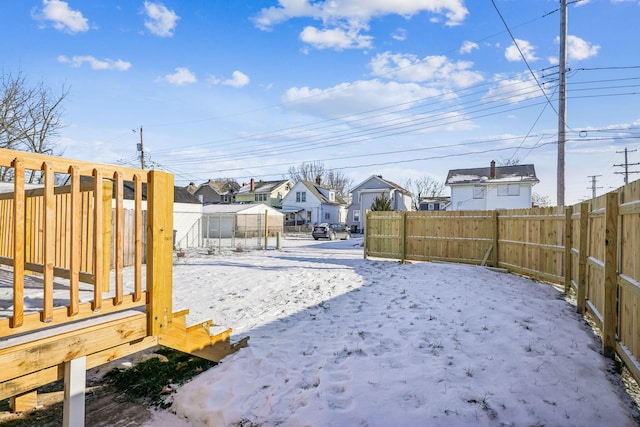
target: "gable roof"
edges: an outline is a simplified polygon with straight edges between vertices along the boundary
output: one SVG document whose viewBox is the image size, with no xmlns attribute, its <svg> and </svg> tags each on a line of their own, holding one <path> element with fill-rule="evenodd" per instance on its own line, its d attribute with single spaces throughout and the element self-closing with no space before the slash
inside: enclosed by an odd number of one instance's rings
<svg viewBox="0 0 640 427">
<path fill-rule="evenodd" d="M 174 186 L 174 203 L 202 204 L 199 199 L 189 192 L 187 188 L 185 187 Z M 123 200 L 133 200 L 135 192 L 135 185 L 133 181 L 123 181 Z M 81 176 L 80 179 L 81 183 L 94 183 L 94 178 L 90 176 Z M 142 201 L 147 201 L 147 183 L 142 183 Z M 114 185 L 112 192 L 112 197 L 116 198 L 116 189 Z"/>
<path fill-rule="evenodd" d="M 316 183 L 311 181 L 302 180 L 298 181 L 305 186 L 320 202 L 324 204 L 337 205 L 345 205 L 347 204 L 341 196 L 334 190 L 328 187 L 320 185 Z M 326 196 L 324 196 L 320 190 L 320 188 L 335 192 L 335 200 L 333 201 L 329 200 Z"/>
<path fill-rule="evenodd" d="M 208 187 L 219 195 L 224 195 L 229 193 L 230 187 L 229 182 L 223 182 L 215 181 L 210 179 L 206 182 L 198 186 L 194 193 L 198 193 L 202 188 Z"/>
<path fill-rule="evenodd" d="M 444 185 L 476 184 L 489 183 L 511 183 L 518 182 L 535 184 L 539 182 L 535 172 L 534 164 L 523 164 L 525 165 L 493 166 L 494 172 L 492 177 L 492 166 L 488 167 L 450 170 Z"/>
<path fill-rule="evenodd" d="M 352 192 L 356 190 L 373 179 L 385 184 L 390 188 L 393 188 L 403 193 L 410 195 L 412 193 L 403 187 L 392 181 L 383 178 L 382 175 L 373 175 L 366 179 L 356 186 L 351 190 Z"/>
<path fill-rule="evenodd" d="M 174 203 L 202 204 L 199 199 L 189 192 L 187 188 L 184 187 L 174 186 Z M 123 181 L 123 198 L 126 200 L 134 200 L 134 194 L 135 184 L 131 181 Z M 142 200 L 147 200 L 147 184 L 142 182 Z M 115 187 L 113 190 L 113 197 L 115 197 Z"/>
<path fill-rule="evenodd" d="M 242 185 L 236 194 L 241 194 L 264 193 L 270 193 L 279 187 L 286 184 L 290 180 L 286 179 L 285 180 L 271 181 L 254 181 L 254 189 L 255 190 L 251 191 L 251 183 Z"/>
</svg>

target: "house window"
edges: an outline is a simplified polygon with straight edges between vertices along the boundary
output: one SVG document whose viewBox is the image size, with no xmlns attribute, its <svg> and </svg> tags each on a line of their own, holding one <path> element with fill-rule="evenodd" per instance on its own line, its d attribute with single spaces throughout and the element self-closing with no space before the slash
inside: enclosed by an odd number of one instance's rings
<svg viewBox="0 0 640 427">
<path fill-rule="evenodd" d="M 435 204 L 433 203 L 428 203 L 428 205 L 427 210 L 430 211 L 434 211 L 435 209 Z"/>
<path fill-rule="evenodd" d="M 330 213 L 328 212 L 327 211 L 324 215 L 324 219 L 328 221 L 330 220 Z"/>
<path fill-rule="evenodd" d="M 311 211 L 307 211 L 306 214 L 306 221 L 310 223 L 312 219 Z"/>
<path fill-rule="evenodd" d="M 302 191 L 303 192 L 296 192 L 296 202 L 306 202 L 306 192 Z"/>
<path fill-rule="evenodd" d="M 517 184 L 503 184 L 498 186 L 498 196 L 519 196 L 520 194 L 520 186 Z"/>
<path fill-rule="evenodd" d="M 353 221 L 357 223 L 361 222 L 360 221 L 360 210 L 354 210 L 353 213 Z"/>
<path fill-rule="evenodd" d="M 254 200 L 258 202 L 266 201 L 267 199 L 267 195 L 265 194 L 255 194 L 254 196 Z"/>
<path fill-rule="evenodd" d="M 329 200 L 331 201 L 335 201 L 335 194 L 333 191 L 329 193 Z"/>
<path fill-rule="evenodd" d="M 475 186 L 473 189 L 473 198 L 476 199 L 484 199 L 485 197 L 485 188 L 482 186 Z"/>
</svg>

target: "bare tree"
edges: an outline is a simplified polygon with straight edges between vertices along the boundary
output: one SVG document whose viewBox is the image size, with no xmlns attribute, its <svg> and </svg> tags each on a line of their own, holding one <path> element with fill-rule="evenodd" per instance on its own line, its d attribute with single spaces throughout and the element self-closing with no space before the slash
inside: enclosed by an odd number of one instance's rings
<svg viewBox="0 0 640 427">
<path fill-rule="evenodd" d="M 296 167 L 293 166 L 289 168 L 287 178 L 294 182 L 294 183 L 302 180 L 315 182 L 319 177 L 323 184 L 335 190 L 340 196 L 344 197 L 348 195 L 349 190 L 353 184 L 353 180 L 345 176 L 342 172 L 329 169 L 330 170 L 325 169 L 324 164 L 320 162 L 305 162 Z"/>
<path fill-rule="evenodd" d="M 552 206 L 551 200 L 549 196 L 544 196 L 538 193 L 534 192 L 533 191 L 531 199 L 532 203 L 532 207 L 548 207 Z"/>
<path fill-rule="evenodd" d="M 20 71 L 17 75 L 9 74 L 0 75 L 0 148 L 7 148 L 51 155 L 56 154 L 53 138 L 59 135 L 59 131 L 64 125 L 62 118 L 62 103 L 69 91 L 63 86 L 60 94 L 56 95 L 42 82 L 33 87 L 29 87 L 25 76 Z M 37 171 L 31 171 L 28 182 L 37 182 L 41 180 L 41 174 Z M 0 172 L 0 180 L 8 180 L 10 172 L 5 169 Z"/>
<path fill-rule="evenodd" d="M 520 163 L 520 159 L 516 158 L 506 159 L 502 158 L 504 159 L 501 159 L 496 162 L 498 166 L 512 166 L 519 165 Z"/>
<path fill-rule="evenodd" d="M 405 186 L 412 194 L 412 206 L 414 210 L 419 210 L 420 205 L 420 201 L 424 198 L 441 196 L 445 189 L 444 184 L 427 175 L 425 175 L 415 180 L 408 179 Z"/>
</svg>

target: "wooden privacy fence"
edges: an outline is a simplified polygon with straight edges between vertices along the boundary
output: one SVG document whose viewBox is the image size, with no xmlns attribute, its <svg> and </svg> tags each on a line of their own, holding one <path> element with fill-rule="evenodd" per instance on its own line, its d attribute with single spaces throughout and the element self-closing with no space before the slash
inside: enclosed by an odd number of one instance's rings
<svg viewBox="0 0 640 427">
<path fill-rule="evenodd" d="M 563 285 L 566 292 L 573 290 L 577 295 L 578 312 L 591 315 L 602 331 L 603 353 L 609 356 L 616 354 L 624 361 L 636 378 L 640 380 L 640 249 L 640 180 L 607 194 L 570 207 L 560 207 L 488 211 L 418 212 L 366 212 L 364 236 L 365 257 L 380 257 L 400 260 L 460 262 L 501 268 L 545 282 Z"/>
</svg>

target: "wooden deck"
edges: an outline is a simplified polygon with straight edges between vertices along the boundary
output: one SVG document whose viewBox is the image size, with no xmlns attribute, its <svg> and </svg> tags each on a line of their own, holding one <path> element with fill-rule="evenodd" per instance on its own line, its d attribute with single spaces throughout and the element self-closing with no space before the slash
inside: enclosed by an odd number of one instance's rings
<svg viewBox="0 0 640 427">
<path fill-rule="evenodd" d="M 65 379 L 65 424 L 85 413 L 83 404 L 74 404 L 68 389 L 79 383 L 78 367 L 82 371 L 160 344 L 216 361 L 246 345 L 246 341 L 231 344 L 231 329 L 211 334 L 211 320 L 204 320 L 193 326 L 186 325 L 187 310 L 174 313 L 172 305 L 173 223 L 173 175 L 164 172 L 133 169 L 0 149 L 0 165 L 13 179 L 11 191 L 0 194 L 0 358 L 3 368 L 0 374 L 0 399 L 11 397 L 14 410 L 25 409 L 35 404 L 33 389 L 61 378 Z M 125 285 L 123 278 L 123 242 L 126 238 L 135 241 L 134 280 Z M 134 227 L 124 227 L 123 186 L 126 181 L 134 187 Z M 25 178 L 32 175 L 41 176 L 43 185 L 27 189 Z M 146 246 L 146 264 L 142 263 L 142 248 Z M 146 230 L 142 229 L 143 210 L 146 214 Z M 142 185 L 147 191 L 143 199 Z"/>
</svg>

